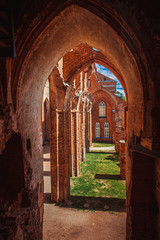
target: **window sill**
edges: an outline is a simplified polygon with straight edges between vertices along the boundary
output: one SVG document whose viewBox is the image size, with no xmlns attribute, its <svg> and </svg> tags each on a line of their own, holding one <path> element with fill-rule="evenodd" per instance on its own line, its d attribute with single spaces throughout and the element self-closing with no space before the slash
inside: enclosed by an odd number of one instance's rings
<svg viewBox="0 0 160 240">
<path fill-rule="evenodd" d="M 99 118 L 106 118 L 106 116 L 99 116 Z"/>
</svg>

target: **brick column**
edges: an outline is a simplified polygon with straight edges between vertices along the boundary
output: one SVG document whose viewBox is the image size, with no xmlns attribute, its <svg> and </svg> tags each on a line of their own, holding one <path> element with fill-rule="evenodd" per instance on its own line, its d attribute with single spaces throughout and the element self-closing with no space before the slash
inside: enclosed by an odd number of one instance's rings
<svg viewBox="0 0 160 240">
<path fill-rule="evenodd" d="M 76 176 L 79 176 L 80 174 L 80 164 L 82 153 L 82 133 L 81 118 L 81 114 L 80 112 L 76 112 L 76 144 L 75 142 L 76 146 Z"/>
<path fill-rule="evenodd" d="M 76 122 L 77 124 L 77 151 L 78 155 L 77 160 L 78 158 L 81 163 L 82 160 L 83 152 L 82 137 L 83 131 L 82 127 L 83 115 L 81 111 L 79 111 L 76 116 L 77 120 Z"/>
<path fill-rule="evenodd" d="M 88 101 L 85 108 L 85 146 L 86 152 L 89 152 L 89 118 L 88 105 Z"/>
<path fill-rule="evenodd" d="M 68 152 L 69 156 L 69 161 L 68 159 L 69 163 L 69 175 L 71 178 L 72 174 L 72 115 L 71 117 L 72 114 L 70 109 L 68 114 L 69 118 L 69 127 L 68 125 L 69 129 L 68 127 L 69 134 L 68 132 L 69 137 L 68 141 L 69 139 L 69 145 L 68 150 L 69 154 Z"/>
<path fill-rule="evenodd" d="M 64 112 L 63 108 L 60 110 L 56 109 L 56 92 L 54 83 L 53 78 L 51 75 L 49 79 L 50 109 L 50 153 L 51 175 L 51 201 L 58 202 L 63 202 L 69 199 L 70 193 L 70 189 L 69 168 L 69 112 Z"/>
<path fill-rule="evenodd" d="M 45 127 L 44 114 L 44 98 L 42 101 L 42 138 L 44 142 L 45 134 Z"/>
<path fill-rule="evenodd" d="M 92 147 L 92 112 L 90 107 L 89 114 L 89 147 Z"/>
<path fill-rule="evenodd" d="M 126 167 L 125 152 L 125 140 L 121 140 L 119 141 L 120 145 L 120 149 L 119 153 L 120 159 L 120 175 L 122 179 L 125 179 L 126 171 Z"/>
<path fill-rule="evenodd" d="M 69 152 L 68 145 L 69 147 L 68 131 L 68 127 L 67 129 L 65 122 L 66 120 L 65 115 L 66 113 L 62 110 L 55 110 L 57 111 L 52 111 L 51 132 L 51 142 L 50 146 L 51 162 L 51 200 L 55 202 L 64 202 L 69 199 L 70 193 L 70 189 L 69 170 L 69 164 L 68 160 Z M 65 140 L 68 139 L 68 141 Z"/>
<path fill-rule="evenodd" d="M 83 104 L 83 111 L 82 115 L 83 113 L 82 118 L 82 150 L 83 148 L 82 157 L 82 161 L 85 161 L 86 157 L 86 136 L 85 138 L 86 132 L 86 102 L 85 104 L 86 99 Z"/>
<path fill-rule="evenodd" d="M 49 126 L 49 101 L 46 97 L 44 104 L 44 140 L 46 141 L 50 141 L 50 137 Z"/>
<path fill-rule="evenodd" d="M 72 111 L 71 114 L 71 155 L 72 167 L 71 176 L 77 176 L 77 131 L 76 126 L 77 128 L 76 119 L 76 113 L 77 115 L 76 111 Z"/>
<path fill-rule="evenodd" d="M 65 149 L 65 144 L 64 137 L 65 139 L 64 130 L 64 113 L 62 110 L 58 112 L 58 150 L 59 168 L 59 200 L 60 202 L 65 200 L 65 174 L 66 170 L 65 159 L 65 154 L 64 147 Z"/>
<path fill-rule="evenodd" d="M 70 196 L 70 188 L 69 169 L 69 116 L 68 112 L 64 112 L 63 110 L 60 110 L 58 114 L 59 114 L 59 122 L 58 137 L 58 141 L 59 167 L 59 200 L 60 202 L 64 202 L 68 200 Z"/>
<path fill-rule="evenodd" d="M 50 106 L 50 155 L 51 173 L 51 201 L 58 202 L 59 200 L 59 162 L 58 145 L 58 124 L 58 112 L 55 112 L 57 111 L 51 109 L 51 104 Z"/>
<path fill-rule="evenodd" d="M 119 129 L 120 131 L 119 126 L 119 116 L 118 111 L 117 109 L 114 113 L 115 121 L 115 126 L 114 124 L 115 130 L 113 130 L 115 133 L 114 138 L 115 150 L 117 154 L 119 151 L 119 139 L 120 141 L 119 136 L 120 132 Z"/>
</svg>

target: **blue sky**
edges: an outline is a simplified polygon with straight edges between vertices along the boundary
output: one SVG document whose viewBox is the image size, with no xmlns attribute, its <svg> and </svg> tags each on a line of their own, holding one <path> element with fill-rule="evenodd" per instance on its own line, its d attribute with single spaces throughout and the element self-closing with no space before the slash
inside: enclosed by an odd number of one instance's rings
<svg viewBox="0 0 160 240">
<path fill-rule="evenodd" d="M 106 68 L 103 66 L 99 64 L 95 64 L 97 69 L 97 73 L 98 72 L 108 77 L 117 81 L 116 88 L 116 90 L 120 92 L 125 96 L 125 94 L 122 86 L 118 80 L 115 75 Z"/>
</svg>

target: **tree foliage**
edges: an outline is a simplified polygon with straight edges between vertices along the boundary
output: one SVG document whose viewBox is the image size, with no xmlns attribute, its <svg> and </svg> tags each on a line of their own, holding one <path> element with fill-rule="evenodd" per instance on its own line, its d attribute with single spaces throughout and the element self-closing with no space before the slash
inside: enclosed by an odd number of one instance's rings
<svg viewBox="0 0 160 240">
<path fill-rule="evenodd" d="M 119 94 L 121 99 L 125 101 L 126 103 L 126 98 L 121 92 L 117 91 L 116 90 L 116 94 Z"/>
</svg>

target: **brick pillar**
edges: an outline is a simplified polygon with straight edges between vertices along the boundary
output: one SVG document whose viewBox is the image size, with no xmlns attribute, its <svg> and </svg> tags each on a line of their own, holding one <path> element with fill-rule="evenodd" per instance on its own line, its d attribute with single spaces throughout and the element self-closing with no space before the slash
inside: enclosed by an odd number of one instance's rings
<svg viewBox="0 0 160 240">
<path fill-rule="evenodd" d="M 80 90 L 83 91 L 83 72 L 81 72 L 80 75 Z"/>
<path fill-rule="evenodd" d="M 77 176 L 77 130 L 76 115 L 77 114 L 76 111 L 72 111 L 71 114 L 71 153 L 72 167 L 71 176 Z"/>
<path fill-rule="evenodd" d="M 124 110 L 124 129 L 125 135 L 125 139 L 127 139 L 127 135 L 128 123 L 128 107 L 125 107 Z"/>
<path fill-rule="evenodd" d="M 90 107 L 89 114 L 89 147 L 92 147 L 92 112 Z"/>
<path fill-rule="evenodd" d="M 83 105 L 83 109 L 82 118 L 83 118 L 82 123 L 82 148 L 83 150 L 82 155 L 83 153 L 82 157 L 82 161 L 85 161 L 86 157 L 86 136 L 85 138 L 86 132 L 86 104 L 84 101 Z"/>
<path fill-rule="evenodd" d="M 60 202 L 64 202 L 68 200 L 70 196 L 70 187 L 69 168 L 69 113 L 62 110 L 60 110 L 59 113 L 59 124 L 58 141 L 59 159 L 59 200 Z"/>
<path fill-rule="evenodd" d="M 69 199 L 70 194 L 70 190 L 69 167 L 69 113 L 62 110 L 57 110 L 55 104 L 56 104 L 55 87 L 52 76 L 51 75 L 49 79 L 50 109 L 50 153 L 51 175 L 51 200 L 55 202 L 63 202 Z"/>
<path fill-rule="evenodd" d="M 70 167 L 69 165 L 70 173 L 70 177 L 74 176 L 73 171 L 74 173 L 73 169 L 74 169 L 73 165 L 74 159 L 73 160 L 74 156 L 74 145 L 73 147 L 74 141 L 74 122 L 73 113 L 71 109 L 71 123 L 70 121 L 71 127 L 70 129 L 71 133 L 70 140 L 70 144 L 71 150 L 70 148 L 71 153 L 70 160 Z"/>
<path fill-rule="evenodd" d="M 44 104 L 44 126 L 45 130 L 44 128 L 45 137 L 44 135 L 44 140 L 49 141 L 50 141 L 50 137 L 49 124 L 49 101 L 46 97 Z"/>
<path fill-rule="evenodd" d="M 155 175 L 157 174 L 155 164 L 156 166 L 156 161 L 160 161 L 160 158 L 151 151 L 139 145 L 133 145 L 131 150 L 132 172 L 131 184 L 129 190 L 130 195 L 128 196 L 127 205 L 127 235 L 126 239 L 133 240 L 146 240 L 159 239 L 158 236 L 159 229 L 158 228 L 158 218 L 159 212 L 158 205 L 160 201 L 159 199 L 159 195 L 160 194 L 156 195 L 156 189 L 160 190 L 159 183 L 159 175 Z"/>
<path fill-rule="evenodd" d="M 119 150 L 119 139 L 120 141 L 119 136 L 119 116 L 118 111 L 117 109 L 114 113 L 115 121 L 115 130 L 113 130 L 115 133 L 115 137 L 114 135 L 115 141 L 114 142 L 115 146 L 115 150 L 118 154 Z"/>
<path fill-rule="evenodd" d="M 58 156 L 59 162 L 59 200 L 60 202 L 65 200 L 65 174 L 66 170 L 65 159 L 65 154 L 64 147 L 65 149 L 65 144 L 64 137 L 65 139 L 64 130 L 64 113 L 65 112 L 61 111 L 59 112 L 58 113 L 58 152 L 59 158 Z"/>
<path fill-rule="evenodd" d="M 45 128 L 44 115 L 44 102 L 42 99 L 42 138 L 44 142 L 45 134 Z"/>
<path fill-rule="evenodd" d="M 68 150 L 69 158 L 68 160 L 69 164 L 69 175 L 71 178 L 72 174 L 72 145 L 71 147 L 72 143 L 72 121 L 71 114 L 72 114 L 70 109 L 68 115 L 69 119 L 68 130 L 69 140 L 68 138 L 69 144 Z"/>
<path fill-rule="evenodd" d="M 119 141 L 120 145 L 120 149 L 119 153 L 120 159 L 120 175 L 122 179 L 125 179 L 126 171 L 126 167 L 125 152 L 125 140 L 121 140 Z"/>
<path fill-rule="evenodd" d="M 68 147 L 69 145 L 68 133 L 68 129 L 65 124 L 65 114 L 63 110 L 55 110 L 57 111 L 52 111 L 51 126 L 51 142 L 50 146 L 51 162 L 51 200 L 55 202 L 64 202 L 69 199 L 70 193 L 70 189 L 69 170 L 69 165 L 68 161 L 69 151 Z M 68 141 L 65 140 L 68 139 Z"/>
<path fill-rule="evenodd" d="M 85 144 L 86 152 L 89 152 L 89 115 L 88 106 L 88 102 L 85 109 Z"/>
<path fill-rule="evenodd" d="M 51 105 L 50 107 L 50 155 L 51 173 L 51 201 L 58 202 L 59 200 L 59 162 L 58 145 L 58 125 L 59 127 L 58 120 L 58 112 L 55 112 L 57 111 L 51 109 Z"/>
<path fill-rule="evenodd" d="M 76 112 L 76 144 L 75 142 L 76 146 L 76 176 L 79 176 L 80 174 L 80 163 L 82 156 L 82 133 L 81 118 L 81 114 L 80 112 Z"/>
<path fill-rule="evenodd" d="M 76 119 L 77 128 L 76 126 L 77 130 L 77 155 L 78 153 L 77 158 L 79 161 L 80 163 L 82 160 L 83 152 L 82 137 L 83 131 L 82 127 L 83 115 L 81 111 L 80 111 L 78 112 L 77 113 L 76 117 L 77 121 Z"/>
<path fill-rule="evenodd" d="M 53 79 L 53 78 L 52 74 L 49 78 L 49 106 L 50 122 L 49 120 L 50 128 L 50 152 L 51 178 L 51 201 L 58 202 L 59 200 L 59 164 L 58 145 L 58 129 L 59 125 L 58 118 L 58 113 L 56 110 L 56 100 L 55 87 Z"/>
<path fill-rule="evenodd" d="M 115 149 L 116 147 L 116 127 L 115 114 L 115 110 L 112 110 L 112 122 L 113 122 L 112 126 L 112 130 L 113 134 L 112 133 L 113 139 L 113 141 L 115 145 Z"/>
</svg>

